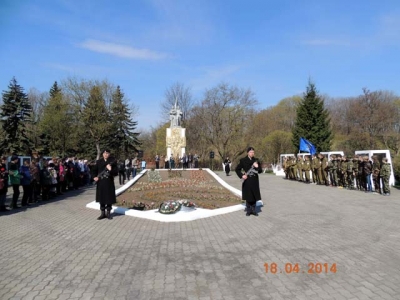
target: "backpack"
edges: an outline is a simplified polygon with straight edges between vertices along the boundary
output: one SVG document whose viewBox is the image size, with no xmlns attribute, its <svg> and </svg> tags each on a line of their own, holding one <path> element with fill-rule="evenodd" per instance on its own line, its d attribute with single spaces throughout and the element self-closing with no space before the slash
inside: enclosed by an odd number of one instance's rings
<svg viewBox="0 0 400 300">
<path fill-rule="evenodd" d="M 119 172 L 120 171 L 124 171 L 125 169 L 125 163 L 124 162 L 120 162 L 118 165 Z"/>
</svg>

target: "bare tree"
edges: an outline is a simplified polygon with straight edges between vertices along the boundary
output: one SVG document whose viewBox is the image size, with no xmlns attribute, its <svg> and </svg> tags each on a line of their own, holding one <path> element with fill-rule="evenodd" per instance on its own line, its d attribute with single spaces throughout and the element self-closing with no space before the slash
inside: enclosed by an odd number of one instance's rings
<svg viewBox="0 0 400 300">
<path fill-rule="evenodd" d="M 33 143 L 33 148 L 37 150 L 40 149 L 41 140 L 40 137 L 41 133 L 39 124 L 42 118 L 44 113 L 44 109 L 48 102 L 49 96 L 47 92 L 40 92 L 35 88 L 31 88 L 28 93 L 28 99 L 32 107 L 31 118 L 32 122 L 27 124 L 27 127 L 30 139 Z"/>
<path fill-rule="evenodd" d="M 184 123 L 188 117 L 190 112 L 193 107 L 194 103 L 190 87 L 185 87 L 184 84 L 177 82 L 170 86 L 165 92 L 165 100 L 161 104 L 161 115 L 164 120 L 169 120 L 169 112 L 174 105 L 176 100 L 183 113 L 182 120 Z"/>
<path fill-rule="evenodd" d="M 218 157 L 222 159 L 228 155 L 234 159 L 244 153 L 248 145 L 245 137 L 245 133 L 249 124 L 253 108 L 257 103 L 253 93 L 250 89 L 242 89 L 223 83 L 216 87 L 206 91 L 204 98 L 200 105 L 193 109 L 193 114 L 189 121 L 188 131 L 194 134 L 204 144 L 208 146 L 208 149 L 216 151 Z"/>
</svg>

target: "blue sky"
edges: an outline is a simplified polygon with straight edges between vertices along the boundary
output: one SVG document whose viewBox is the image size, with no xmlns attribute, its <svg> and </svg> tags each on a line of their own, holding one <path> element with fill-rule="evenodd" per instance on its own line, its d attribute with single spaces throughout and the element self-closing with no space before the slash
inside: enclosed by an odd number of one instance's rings
<svg viewBox="0 0 400 300">
<path fill-rule="evenodd" d="M 364 86 L 374 90 L 388 90 L 400 95 L 400 1 L 378 0 L 367 1 L 353 0 L 342 1 L 306 0 L 257 1 L 215 0 L 130 0 L 105 1 L 101 0 L 2 0 L 0 10 L 0 89 L 5 90 L 14 75 L 27 92 L 32 86 L 41 91 L 48 91 L 55 80 L 60 81 L 71 76 L 88 79 L 106 79 L 121 86 L 127 98 L 139 108 L 138 129 L 145 129 L 156 125 L 162 121 L 158 107 L 163 100 L 165 90 L 177 81 L 191 88 L 195 99 L 200 100 L 205 90 L 224 82 L 253 90 L 259 102 L 259 110 L 274 105 L 284 98 L 303 92 L 310 76 L 321 93 L 334 97 L 360 95 Z"/>
</svg>

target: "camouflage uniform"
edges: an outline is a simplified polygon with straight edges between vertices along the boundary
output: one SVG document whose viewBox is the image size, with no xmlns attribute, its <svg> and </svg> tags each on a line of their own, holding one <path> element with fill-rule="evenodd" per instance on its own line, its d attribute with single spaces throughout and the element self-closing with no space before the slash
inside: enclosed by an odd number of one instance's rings
<svg viewBox="0 0 400 300">
<path fill-rule="evenodd" d="M 347 158 L 344 156 L 343 155 L 341 162 L 341 173 L 342 179 L 341 177 L 342 185 L 345 189 L 347 186 Z"/>
<path fill-rule="evenodd" d="M 310 157 L 306 156 L 303 166 L 303 169 L 305 173 L 306 183 L 310 183 L 310 176 L 311 164 L 309 160 L 309 158 Z"/>
<path fill-rule="evenodd" d="M 321 153 L 321 172 L 322 176 L 321 181 L 322 184 L 329 185 L 328 174 L 328 167 L 327 158 L 323 155 Z"/>
<path fill-rule="evenodd" d="M 380 180 L 380 165 L 379 161 L 377 157 L 373 157 L 373 162 L 372 171 L 373 169 L 372 178 L 375 190 L 375 192 L 380 193 L 381 193 Z"/>
<path fill-rule="evenodd" d="M 302 157 L 299 157 L 297 163 L 297 168 L 299 175 L 299 180 L 303 182 L 304 181 L 303 176 L 303 161 Z"/>
<path fill-rule="evenodd" d="M 335 171 L 336 173 L 336 168 L 334 171 L 334 164 L 335 156 L 333 155 L 332 154 L 328 163 L 328 170 L 329 178 L 331 186 L 336 186 L 333 173 Z M 336 167 L 337 169 L 337 166 Z"/>
<path fill-rule="evenodd" d="M 293 172 L 294 178 L 292 179 L 297 180 L 298 180 L 298 176 L 297 171 L 298 173 L 297 161 L 296 157 L 293 157 Z"/>
<path fill-rule="evenodd" d="M 316 160 L 315 165 L 317 172 L 317 182 L 319 185 L 323 184 L 322 177 L 322 163 L 319 157 L 317 157 Z"/>
<path fill-rule="evenodd" d="M 339 186 L 339 179 L 338 175 L 340 171 L 339 168 L 340 168 L 340 164 L 338 159 L 336 156 L 333 162 L 333 174 L 334 182 L 336 187 Z"/>
<path fill-rule="evenodd" d="M 358 162 L 358 156 L 355 156 L 353 159 L 353 168 L 354 178 L 356 182 L 356 189 L 359 190 L 360 190 L 360 180 L 358 172 L 359 172 L 358 164 L 359 160 Z"/>
<path fill-rule="evenodd" d="M 283 166 L 282 166 L 285 173 L 285 177 L 287 180 L 289 175 L 288 170 L 288 161 L 286 157 L 284 157 L 283 162 Z"/>
<path fill-rule="evenodd" d="M 311 168 L 313 183 L 317 183 L 317 177 L 316 162 L 317 158 L 314 156 L 313 158 L 312 156 L 311 164 Z"/>
<path fill-rule="evenodd" d="M 353 169 L 354 165 L 353 164 L 352 157 L 348 157 L 347 162 L 347 188 L 350 189 L 354 189 L 354 176 Z"/>
<path fill-rule="evenodd" d="M 382 177 L 383 189 L 383 195 L 387 195 L 386 196 L 390 195 L 390 188 L 389 181 L 391 173 L 391 166 L 389 163 L 385 162 L 384 162 L 380 171 L 381 179 Z"/>
</svg>

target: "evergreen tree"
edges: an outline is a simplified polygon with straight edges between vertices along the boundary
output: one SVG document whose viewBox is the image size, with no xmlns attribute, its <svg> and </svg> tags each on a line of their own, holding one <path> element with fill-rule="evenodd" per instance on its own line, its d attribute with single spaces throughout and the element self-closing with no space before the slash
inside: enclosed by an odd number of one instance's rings
<svg viewBox="0 0 400 300">
<path fill-rule="evenodd" d="M 111 111 L 111 117 L 112 125 L 111 134 L 109 137 L 109 144 L 110 148 L 114 150 L 116 155 L 127 155 L 138 151 L 136 147 L 142 144 L 138 139 L 139 133 L 134 132 L 137 125 L 137 122 L 131 120 L 131 113 L 126 102 L 125 103 L 124 95 L 118 85 L 115 91 L 112 96 Z"/>
<path fill-rule="evenodd" d="M 305 138 L 311 142 L 316 148 L 318 152 L 325 151 L 329 151 L 330 149 L 333 136 L 330 126 L 329 112 L 324 107 L 324 100 L 319 96 L 315 86 L 310 80 L 306 92 L 297 109 L 295 125 L 292 131 L 293 135 L 292 142 L 296 149 L 299 149 L 299 141 L 301 137 Z"/>
<path fill-rule="evenodd" d="M 105 100 L 103 95 L 99 86 L 93 86 L 90 91 L 90 94 L 84 106 L 82 113 L 82 122 L 88 133 L 94 141 L 96 146 L 97 154 L 97 159 L 99 159 L 101 152 L 101 145 L 105 138 L 109 136 L 111 128 L 109 111 L 107 109 Z"/>
<path fill-rule="evenodd" d="M 72 140 L 70 138 L 73 131 L 73 118 L 71 118 L 72 111 L 71 106 L 63 95 L 56 82 L 55 82 L 50 90 L 50 97 L 47 104 L 44 108 L 44 112 L 40 124 L 41 131 L 48 137 L 48 145 L 51 154 L 66 156 L 66 150 L 70 148 Z"/>
<path fill-rule="evenodd" d="M 2 95 L 3 103 L 1 107 L 0 119 L 4 133 L 4 139 L 0 147 L 0 151 L 4 154 L 11 154 L 13 153 L 23 155 L 30 154 L 32 149 L 32 144 L 27 135 L 26 123 L 31 122 L 30 116 L 32 111 L 32 108 L 27 96 L 22 87 L 17 82 L 14 76 L 8 87 L 8 91 L 4 91 Z"/>
<path fill-rule="evenodd" d="M 57 95 L 61 93 L 61 89 L 58 86 L 58 84 L 56 80 L 50 90 L 50 96 L 51 98 L 55 98 Z"/>
</svg>

